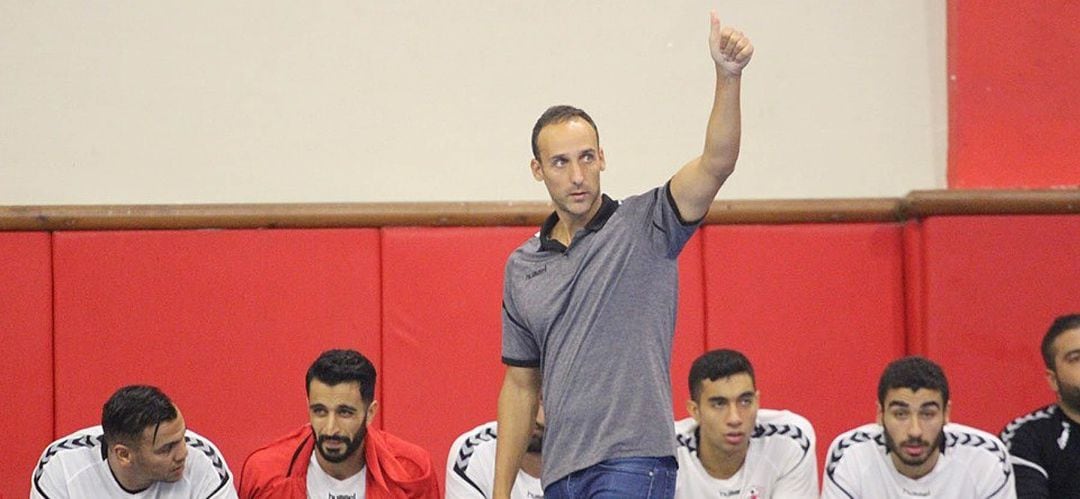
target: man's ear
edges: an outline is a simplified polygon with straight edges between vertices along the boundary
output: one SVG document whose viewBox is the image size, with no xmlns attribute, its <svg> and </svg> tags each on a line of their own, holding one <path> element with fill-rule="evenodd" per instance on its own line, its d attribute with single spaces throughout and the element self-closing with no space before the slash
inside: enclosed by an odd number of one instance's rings
<svg viewBox="0 0 1080 499">
<path fill-rule="evenodd" d="M 687 399 L 686 404 L 686 408 L 688 412 L 694 420 L 700 424 L 700 417 L 698 404 L 692 399 Z"/>
<path fill-rule="evenodd" d="M 1058 381 L 1055 372 L 1051 369 L 1047 368 L 1046 371 L 1046 375 L 1048 383 L 1051 389 L 1056 393 L 1058 393 L 1059 389 Z"/>
<path fill-rule="evenodd" d="M 883 426 L 883 408 L 880 403 L 876 403 L 876 423 Z"/>
<path fill-rule="evenodd" d="M 124 465 L 129 465 L 133 459 L 133 449 L 121 443 L 117 443 L 112 446 L 110 451 L 115 457 L 118 463 Z"/>
<path fill-rule="evenodd" d="M 949 423 L 951 410 L 952 401 L 949 401 L 946 405 L 945 409 L 944 410 L 944 423 Z"/>
<path fill-rule="evenodd" d="M 542 169 L 542 165 L 540 161 L 534 158 L 530 162 L 530 169 L 535 180 L 539 181 L 543 181 Z"/>
<path fill-rule="evenodd" d="M 378 411 L 379 404 L 377 400 L 373 400 L 367 409 L 367 418 L 369 422 L 373 421 Z"/>
</svg>

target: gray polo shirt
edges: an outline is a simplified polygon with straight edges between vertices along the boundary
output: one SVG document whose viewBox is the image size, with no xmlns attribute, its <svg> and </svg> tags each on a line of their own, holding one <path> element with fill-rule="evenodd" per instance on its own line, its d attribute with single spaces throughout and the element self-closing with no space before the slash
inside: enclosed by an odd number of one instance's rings
<svg viewBox="0 0 1080 499">
<path fill-rule="evenodd" d="M 546 425 L 542 481 L 546 486 L 574 472 L 612 458 L 675 456 L 669 377 L 672 342 L 677 305 L 678 279 L 677 257 L 699 224 L 682 222 L 666 185 L 616 203 L 604 195 L 601 208 L 585 228 L 575 234 L 569 249 L 549 237 L 557 219 L 553 213 L 538 233 L 513 252 L 506 263 L 504 286 L 502 356 L 506 365 L 541 368 Z"/>
</svg>

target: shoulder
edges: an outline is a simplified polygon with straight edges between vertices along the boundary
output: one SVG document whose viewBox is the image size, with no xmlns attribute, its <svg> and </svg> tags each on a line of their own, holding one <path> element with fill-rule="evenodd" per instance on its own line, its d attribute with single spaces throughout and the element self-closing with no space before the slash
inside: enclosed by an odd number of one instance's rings
<svg viewBox="0 0 1080 499">
<path fill-rule="evenodd" d="M 1032 440 L 1038 438 L 1039 434 L 1055 437 L 1060 427 L 1058 420 L 1060 411 L 1056 404 L 1051 404 L 1018 417 L 1009 422 L 1000 433 L 1000 438 L 1006 446 L 1011 448 L 1013 440 Z"/>
<path fill-rule="evenodd" d="M 697 422 L 691 417 L 680 420 L 674 422 L 674 429 L 676 436 L 676 441 L 677 449 L 680 453 L 684 451 L 694 454 L 697 452 L 697 439 L 696 435 L 698 427 Z"/>
<path fill-rule="evenodd" d="M 313 447 L 311 427 L 308 423 L 299 428 L 253 451 L 245 460 L 242 473 L 245 480 L 252 479 L 251 475 L 263 473 L 285 474 L 294 459 L 301 458 L 306 461 L 310 456 L 298 456 L 299 450 L 304 446 L 309 444 Z"/>
<path fill-rule="evenodd" d="M 773 442 L 789 445 L 796 444 L 805 451 L 814 445 L 816 438 L 812 424 L 803 416 L 787 410 L 779 410 L 761 409 L 758 414 L 753 437 Z"/>
<path fill-rule="evenodd" d="M 830 445 L 826 460 L 826 472 L 830 473 L 841 463 L 846 461 L 857 460 L 884 448 L 885 444 L 881 426 L 876 424 L 867 424 L 841 434 L 834 439 Z"/>
<path fill-rule="evenodd" d="M 947 423 L 944 429 L 946 437 L 946 452 L 952 451 L 965 455 L 966 459 L 977 460 L 982 460 L 988 463 L 1008 466 L 1007 449 L 999 438 L 988 432 L 956 423 Z"/>
<path fill-rule="evenodd" d="M 193 431 L 188 429 L 185 435 L 185 440 L 190 450 L 188 454 L 188 461 L 194 459 L 204 461 L 222 478 L 227 479 L 230 473 L 222 455 L 216 446 L 208 439 Z"/>
<path fill-rule="evenodd" d="M 478 426 L 460 435 L 454 442 L 451 448 L 451 454 L 456 454 L 456 459 L 461 460 L 466 460 L 474 454 L 478 448 L 493 446 L 497 439 L 497 423 L 493 421 Z"/>
<path fill-rule="evenodd" d="M 365 441 L 365 455 L 369 472 L 378 477 L 376 481 L 383 481 L 410 496 L 423 497 L 438 490 L 438 482 L 429 453 L 421 447 L 382 430 L 369 428 Z"/>
<path fill-rule="evenodd" d="M 512 251 L 507 260 L 507 265 L 511 264 L 524 258 L 528 255 L 535 253 L 538 251 L 540 243 L 539 230 Z"/>
<path fill-rule="evenodd" d="M 489 482 L 489 475 L 493 469 L 497 431 L 497 423 L 493 421 L 478 426 L 460 435 L 453 444 L 449 452 L 446 471 L 447 487 L 451 487 L 450 482 L 456 478 L 481 492 L 486 497 L 484 491 L 486 487 L 481 485 Z"/>
<path fill-rule="evenodd" d="M 629 196 L 622 199 L 614 200 L 619 207 L 617 212 L 622 211 L 625 213 L 640 210 L 648 210 L 653 207 L 657 206 L 660 202 L 668 203 L 668 196 L 667 183 L 665 185 L 653 188 L 642 193 Z"/>
<path fill-rule="evenodd" d="M 103 449 L 104 443 L 102 437 L 103 433 L 101 425 L 80 430 L 56 440 L 48 445 L 42 454 L 35 469 L 34 478 L 38 477 L 47 469 L 51 469 L 50 464 L 58 462 L 85 462 L 89 465 L 102 459 L 104 454 Z"/>
<path fill-rule="evenodd" d="M 427 450 L 413 443 L 382 430 L 369 428 L 365 446 L 367 451 L 373 453 L 380 463 L 386 464 L 391 461 L 397 462 L 411 475 L 419 475 L 430 473 L 432 468 L 430 455 Z"/>
</svg>

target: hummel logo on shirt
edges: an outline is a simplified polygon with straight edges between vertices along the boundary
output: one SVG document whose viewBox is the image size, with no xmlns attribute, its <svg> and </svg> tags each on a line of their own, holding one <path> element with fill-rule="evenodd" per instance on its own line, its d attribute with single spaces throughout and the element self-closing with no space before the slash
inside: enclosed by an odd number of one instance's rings
<svg viewBox="0 0 1080 499">
<path fill-rule="evenodd" d="M 356 494 L 336 494 L 330 493 L 328 494 L 329 498 L 327 499 L 357 499 Z"/>
<path fill-rule="evenodd" d="M 539 268 L 535 270 L 528 272 L 525 276 L 525 280 L 529 280 L 545 272 L 546 272 L 547 268 L 545 264 L 545 266 Z"/>
</svg>

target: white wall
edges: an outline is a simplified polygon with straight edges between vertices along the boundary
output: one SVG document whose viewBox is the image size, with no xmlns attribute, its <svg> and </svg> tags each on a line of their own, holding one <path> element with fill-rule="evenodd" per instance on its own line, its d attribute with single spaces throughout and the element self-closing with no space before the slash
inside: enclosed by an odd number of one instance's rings
<svg viewBox="0 0 1080 499">
<path fill-rule="evenodd" d="M 517 0 L 294 2 L 263 1 L 103 2 L 0 0 L 0 204 L 441 201 L 544 200 L 547 192 L 528 175 L 529 133 L 536 117 L 550 104 L 567 103 L 585 108 L 597 119 L 608 164 L 603 188 L 618 198 L 659 184 L 701 149 L 714 76 L 705 41 L 710 7 L 750 36 L 758 50 L 744 77 L 744 150 L 737 169 L 720 198 L 898 197 L 913 189 L 944 188 L 946 155 L 945 2 L 880 0 L 704 2 Z"/>
</svg>

